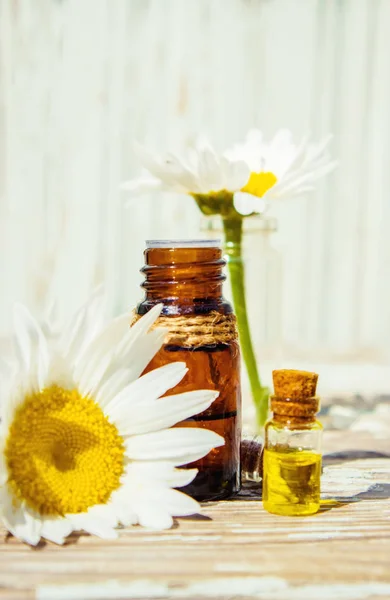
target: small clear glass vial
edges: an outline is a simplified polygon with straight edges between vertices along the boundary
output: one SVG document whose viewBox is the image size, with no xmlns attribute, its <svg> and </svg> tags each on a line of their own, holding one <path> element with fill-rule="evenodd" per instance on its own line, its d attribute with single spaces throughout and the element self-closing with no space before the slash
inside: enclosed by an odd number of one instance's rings
<svg viewBox="0 0 390 600">
<path fill-rule="evenodd" d="M 271 408 L 274 417 L 266 424 L 263 463 L 263 505 L 268 512 L 280 515 L 299 516 L 315 514 L 320 509 L 320 492 L 322 425 L 316 418 L 319 407 L 319 399 L 316 395 L 317 374 L 304 371 L 290 370 L 273 371 L 275 393 L 271 398 Z"/>
</svg>

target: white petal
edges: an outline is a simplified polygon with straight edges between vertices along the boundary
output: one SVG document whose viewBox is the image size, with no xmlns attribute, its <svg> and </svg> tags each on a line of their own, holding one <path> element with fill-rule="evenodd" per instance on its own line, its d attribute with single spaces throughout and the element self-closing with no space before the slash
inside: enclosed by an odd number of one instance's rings
<svg viewBox="0 0 390 600">
<path fill-rule="evenodd" d="M 6 461 L 4 451 L 6 443 L 7 435 L 7 430 L 5 431 L 5 427 L 4 423 L 1 423 L 0 428 L 0 491 L 2 487 L 6 482 L 8 478 Z M 1 512 L 1 506 L 0 509 Z"/>
<path fill-rule="evenodd" d="M 66 389 L 73 389 L 75 386 L 75 382 L 73 376 L 73 370 L 68 360 L 56 351 L 53 349 L 51 354 L 48 372 L 46 386 L 54 385 L 55 384 Z"/>
<path fill-rule="evenodd" d="M 188 161 L 171 154 L 168 154 L 166 158 L 168 162 L 171 175 L 171 182 L 170 186 L 172 190 L 183 193 L 187 193 L 190 191 L 200 191 L 199 187 L 200 185 L 199 177 L 197 173 L 199 158 L 196 152 L 194 157 L 191 153 L 187 155 Z"/>
<path fill-rule="evenodd" d="M 180 184 L 178 187 L 178 176 L 181 174 L 185 176 L 187 175 L 186 171 L 183 172 L 180 164 L 177 164 L 175 158 L 171 156 L 164 159 L 159 159 L 152 153 L 140 144 L 136 143 L 135 148 L 137 154 L 140 159 L 142 164 L 149 172 L 153 177 L 159 179 L 165 187 L 184 192 L 186 191 Z"/>
<path fill-rule="evenodd" d="M 254 195 L 243 192 L 236 192 L 234 195 L 234 206 L 237 211 L 244 216 L 249 215 L 255 212 L 263 212 L 258 210 L 257 206 L 258 202 L 258 198 Z"/>
<path fill-rule="evenodd" d="M 131 416 L 132 407 L 139 402 L 147 402 L 160 396 L 178 384 L 184 376 L 188 370 L 185 363 L 171 363 L 150 372 L 133 382 L 121 391 L 105 408 L 105 414 L 112 420 L 120 419 L 126 416 Z"/>
<path fill-rule="evenodd" d="M 149 332 L 144 331 L 140 332 L 133 332 L 133 328 L 127 327 L 126 332 L 122 339 L 122 343 L 118 345 L 112 357 L 112 363 L 110 367 L 109 374 L 111 374 L 119 365 L 121 369 L 125 365 L 132 373 L 132 378 L 136 380 L 157 352 L 161 347 L 166 336 L 166 329 L 159 328 Z"/>
<path fill-rule="evenodd" d="M 223 188 L 223 182 L 221 176 L 221 171 L 219 161 L 216 155 L 210 147 L 204 147 L 199 153 L 199 163 L 198 170 L 199 178 L 201 183 L 202 191 L 206 193 L 211 190 L 217 191 Z"/>
<path fill-rule="evenodd" d="M 212 449 L 224 445 L 224 439 L 214 432 L 204 429 L 190 427 L 186 428 L 177 428 L 131 437 L 125 442 L 126 454 L 130 459 L 139 460 L 157 460 L 170 461 L 177 466 L 186 464 L 194 461 L 206 455 Z"/>
<path fill-rule="evenodd" d="M 155 322 L 160 315 L 164 304 L 158 304 L 155 306 L 144 315 L 133 325 L 131 329 L 134 335 L 136 334 L 138 335 L 146 333 Z"/>
<path fill-rule="evenodd" d="M 227 190 L 232 191 L 237 191 L 244 187 L 248 181 L 250 176 L 250 170 L 247 164 L 243 161 L 235 161 L 227 164 L 223 162 L 223 166 L 225 173 L 225 186 Z"/>
<path fill-rule="evenodd" d="M 4 386 L 6 382 L 9 382 L 12 378 L 15 372 L 15 366 L 13 362 L 9 360 L 4 357 L 0 357 L 0 368 L 1 388 L 2 392 L 4 387 Z M 4 394 L 2 393 L 2 397 Z"/>
<path fill-rule="evenodd" d="M 222 154 L 216 153 L 207 140 L 198 138 L 196 144 L 189 147 L 183 157 L 179 157 L 173 154 L 167 154 L 163 157 L 159 158 L 138 144 L 136 150 L 144 167 L 148 170 L 152 177 L 153 185 L 157 188 L 156 180 L 161 182 L 161 189 L 169 189 L 176 192 L 189 194 L 198 193 L 206 194 L 212 191 L 216 192 L 225 189 L 232 192 L 244 186 L 249 177 L 249 168 L 244 158 L 240 157 L 241 161 L 237 161 L 233 153 L 232 160 L 229 152 Z M 140 178 L 125 185 L 132 192 L 142 191 L 146 188 L 150 188 L 151 182 L 149 178 Z"/>
<path fill-rule="evenodd" d="M 60 545 L 64 544 L 65 540 L 70 534 L 73 530 L 72 524 L 66 519 L 61 517 L 55 518 L 43 517 L 43 524 L 41 532 L 41 537 L 56 544 Z"/>
<path fill-rule="evenodd" d="M 324 157 L 324 152 L 334 136 L 330 134 L 325 137 L 320 143 L 309 146 L 307 158 L 312 163 Z"/>
<path fill-rule="evenodd" d="M 8 388 L 7 393 L 3 398 L 1 410 L 3 436 L 7 436 L 8 428 L 14 420 L 15 413 L 17 409 L 24 400 L 26 396 L 31 394 L 37 391 L 37 380 L 35 370 L 34 368 L 32 374 L 25 374 L 24 376 L 19 372 L 15 375 Z"/>
<path fill-rule="evenodd" d="M 146 177 L 141 177 L 137 179 L 124 182 L 120 185 L 121 189 L 128 191 L 134 194 L 138 194 L 151 192 L 163 189 L 163 185 L 160 180 L 151 176 Z M 131 199 L 127 202 L 129 203 L 135 200 Z"/>
<path fill-rule="evenodd" d="M 120 435 L 125 436 L 150 432 L 159 430 L 170 427 L 183 420 L 191 417 L 207 409 L 220 393 L 218 392 L 203 390 L 192 391 L 176 395 L 171 395 L 164 398 L 154 399 L 150 401 L 146 401 L 134 407 L 128 415 L 117 420 L 116 422 Z"/>
<path fill-rule="evenodd" d="M 138 337 L 136 343 L 134 340 L 131 348 L 127 353 L 125 357 L 126 363 L 131 371 L 133 380 L 139 377 L 149 363 L 162 346 L 166 337 L 167 332 L 166 329 L 159 328 L 144 334 Z M 125 362 L 121 356 L 121 365 Z"/>
<path fill-rule="evenodd" d="M 41 330 L 40 326 L 23 305 L 16 305 L 14 309 L 14 327 L 16 335 L 15 340 L 15 349 L 17 357 L 19 360 L 22 372 L 21 377 L 28 375 L 31 377 L 30 384 L 34 389 L 38 390 L 45 386 L 46 379 L 48 370 L 49 358 L 47 343 L 46 339 Z"/>
<path fill-rule="evenodd" d="M 82 513 L 78 514 L 68 514 L 66 517 L 72 525 L 74 529 L 79 531 L 83 530 L 88 533 L 95 535 L 103 539 L 115 539 L 119 536 L 114 528 L 110 524 L 110 523 L 100 517 L 96 517 L 87 513 Z"/>
<path fill-rule="evenodd" d="M 114 350 L 111 354 L 111 361 L 106 371 L 104 378 L 94 390 L 94 394 L 95 400 L 99 403 L 102 408 L 106 407 L 113 398 L 129 384 L 133 381 L 137 379 L 163 344 L 167 330 L 160 328 L 151 331 L 147 331 L 159 316 L 162 306 L 161 304 L 155 307 L 140 319 L 131 329 L 126 324 L 126 329 L 120 341 L 113 346 Z"/>
<path fill-rule="evenodd" d="M 139 521 L 138 517 L 131 507 L 122 503 L 116 503 L 113 507 L 117 516 L 118 524 L 125 526 L 123 527 L 128 527 L 134 525 L 138 525 Z"/>
<path fill-rule="evenodd" d="M 85 305 L 82 306 L 72 317 L 70 321 L 64 329 L 64 331 L 59 340 L 58 346 L 63 356 L 72 364 L 77 364 L 79 358 L 100 330 L 103 323 L 103 313 L 104 297 L 103 288 L 99 286 L 93 293 Z"/>
<path fill-rule="evenodd" d="M 133 380 L 131 369 L 122 368 L 116 371 L 110 377 L 106 379 L 96 392 L 95 401 L 103 408 Z"/>
<path fill-rule="evenodd" d="M 150 327 L 158 317 L 161 311 L 162 305 L 157 305 L 130 329 L 129 322 L 129 315 L 125 314 L 118 317 L 109 323 L 92 341 L 79 359 L 74 374 L 80 392 L 84 394 L 90 394 L 94 397 L 107 378 L 112 375 L 119 366 L 128 365 L 133 371 L 133 378 L 138 377 L 162 343 L 164 336 L 163 331 L 147 333 Z"/>
<path fill-rule="evenodd" d="M 94 397 L 96 396 L 96 391 L 102 384 L 111 361 L 110 354 L 105 353 L 98 356 L 90 357 L 90 361 L 87 367 L 87 357 L 85 363 L 82 363 L 81 367 L 77 374 L 74 372 L 75 381 L 78 389 L 82 395 Z"/>
<path fill-rule="evenodd" d="M 119 489 L 114 491 L 111 496 L 110 500 L 108 504 L 115 515 L 118 523 L 126 526 L 134 525 L 138 524 L 138 516 L 133 510 L 131 504 L 131 499 L 133 491 L 131 487 L 126 487 L 122 485 Z"/>
<path fill-rule="evenodd" d="M 172 516 L 165 512 L 160 510 L 155 506 L 151 503 L 150 505 L 139 502 L 135 506 L 138 516 L 139 524 L 144 527 L 158 531 L 171 528 L 173 524 Z"/>
<path fill-rule="evenodd" d="M 74 371 L 75 380 L 81 393 L 85 395 L 91 394 L 101 381 L 112 359 L 113 351 L 125 335 L 129 326 L 127 315 L 122 315 L 112 321 L 93 339 L 79 358 Z"/>
<path fill-rule="evenodd" d="M 134 461 L 127 466 L 127 473 L 123 482 L 125 486 L 133 486 L 142 481 L 146 482 L 150 481 L 166 487 L 184 487 L 193 481 L 198 472 L 198 469 L 181 469 L 175 468 L 170 462 L 154 461 L 150 462 L 144 461 L 140 462 Z"/>
<path fill-rule="evenodd" d="M 169 489 L 162 489 L 157 491 L 155 499 L 159 506 L 173 516 L 179 517 L 180 516 L 187 516 L 199 513 L 200 511 L 200 506 L 198 502 L 191 497 L 177 490 Z"/>
<path fill-rule="evenodd" d="M 190 484 L 195 478 L 198 473 L 198 469 L 175 469 L 171 476 L 166 479 L 170 487 L 175 488 L 179 488 L 184 487 Z"/>
<path fill-rule="evenodd" d="M 171 514 L 165 508 L 161 506 L 156 498 L 155 494 L 157 490 L 150 486 L 151 487 L 142 488 L 138 491 L 136 490 L 132 493 L 130 501 L 132 509 L 137 516 L 138 523 L 144 527 L 155 530 L 162 530 L 171 528 L 173 524 L 173 519 Z"/>
<path fill-rule="evenodd" d="M 104 522 L 111 527 L 114 528 L 117 526 L 117 520 L 115 514 L 109 504 L 101 504 L 99 505 L 94 505 L 88 509 L 88 515 L 94 518 L 99 519 Z"/>
<path fill-rule="evenodd" d="M 200 512 L 200 507 L 197 501 L 190 497 L 176 490 L 161 488 L 157 486 L 150 485 L 141 488 L 133 493 L 131 499 L 131 504 L 132 508 L 137 515 L 140 525 L 157 530 L 170 528 L 173 522 L 172 517 L 177 516 L 189 516 Z"/>
<path fill-rule="evenodd" d="M 1 506 L 0 517 L 6 529 L 15 537 L 31 545 L 37 545 L 41 537 L 42 521 L 38 518 L 24 505 L 12 497 L 7 488 L 7 486 L 3 486 L 0 493 L 0 500 Z"/>
</svg>

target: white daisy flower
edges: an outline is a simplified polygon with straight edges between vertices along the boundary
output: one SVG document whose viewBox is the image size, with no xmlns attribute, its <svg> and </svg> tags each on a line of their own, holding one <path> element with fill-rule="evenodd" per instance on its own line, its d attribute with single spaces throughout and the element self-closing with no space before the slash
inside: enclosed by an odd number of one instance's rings
<svg viewBox="0 0 390 600">
<path fill-rule="evenodd" d="M 267 207 L 267 201 L 303 194 L 314 189 L 313 183 L 318 179 L 335 168 L 336 162 L 330 161 L 326 153 L 326 148 L 331 138 L 330 135 L 319 144 L 308 144 L 306 140 L 297 146 L 293 143 L 291 131 L 280 130 L 270 143 L 265 142 L 260 130 L 252 130 L 247 134 L 246 141 L 242 144 L 238 144 L 226 152 L 230 160 L 244 160 L 250 169 L 250 175 L 249 179 L 239 192 L 235 193 L 234 202 L 236 210 L 241 214 L 262 213 Z"/>
<path fill-rule="evenodd" d="M 337 163 L 330 161 L 325 151 L 330 140 L 330 136 L 318 145 L 309 144 L 305 140 L 298 146 L 293 143 L 291 131 L 283 130 L 279 131 L 270 143 L 264 141 L 260 130 L 250 130 L 244 143 L 238 144 L 218 155 L 212 148 L 208 141 L 200 138 L 194 147 L 189 148 L 186 155 L 181 158 L 173 154 L 169 154 L 162 158 L 153 154 L 140 145 L 136 145 L 136 152 L 145 170 L 144 177 L 124 183 L 122 187 L 130 192 L 139 193 L 146 191 L 171 191 L 192 195 L 203 213 L 208 215 L 219 214 L 230 217 L 240 215 L 246 216 L 255 213 L 263 213 L 267 207 L 267 200 L 302 194 L 312 190 L 315 181 L 333 169 Z"/>
<path fill-rule="evenodd" d="M 208 408 L 218 393 L 202 390 L 161 398 L 164 393 L 178 384 L 187 371 L 184 363 L 169 364 L 139 377 L 163 342 L 166 330 L 148 331 L 160 313 L 161 305 L 154 308 L 130 329 L 127 314 L 103 327 L 99 316 L 100 297 L 96 297 L 75 315 L 65 333 L 56 339 L 47 335 L 24 307 L 18 307 L 15 314 L 16 367 L 2 388 L 2 421 L 0 427 L 0 518 L 7 530 L 23 541 L 36 546 L 41 537 L 61 545 L 72 530 L 82 530 L 106 539 L 116 538 L 116 526 L 137 524 L 156 529 L 170 528 L 173 516 L 192 515 L 200 510 L 197 502 L 174 488 L 187 485 L 196 476 L 196 469 L 187 470 L 175 468 L 200 458 L 225 441 L 212 431 L 194 428 L 170 428 L 176 423 Z"/>
<path fill-rule="evenodd" d="M 164 157 L 159 157 L 138 144 L 135 146 L 136 152 L 146 172 L 143 177 L 124 183 L 121 188 L 134 193 L 139 193 L 158 190 L 163 191 L 171 191 L 191 195 L 196 199 L 201 210 L 207 214 L 218 214 L 232 206 L 234 192 L 241 189 L 248 181 L 251 172 L 246 162 L 242 160 L 230 159 L 226 153 L 218 154 L 205 139 L 199 138 L 194 146 L 189 148 L 184 156 L 180 158 L 173 154 L 168 154 Z"/>
</svg>

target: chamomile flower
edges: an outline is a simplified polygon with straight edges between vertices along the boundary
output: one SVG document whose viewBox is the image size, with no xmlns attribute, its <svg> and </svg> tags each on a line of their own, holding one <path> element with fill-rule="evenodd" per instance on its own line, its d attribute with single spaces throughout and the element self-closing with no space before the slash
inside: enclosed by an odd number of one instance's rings
<svg viewBox="0 0 390 600">
<path fill-rule="evenodd" d="M 173 517 L 197 513 L 199 506 L 196 501 L 175 489 L 186 485 L 196 476 L 196 469 L 176 469 L 205 455 L 213 448 L 223 444 L 223 438 L 211 431 L 194 428 L 170 428 L 176 423 L 208 408 L 217 396 L 217 392 L 201 390 L 160 398 L 182 379 L 187 370 L 184 363 L 172 363 L 140 376 L 163 342 L 166 330 L 150 330 L 162 307 L 156 306 L 130 329 L 127 314 L 102 327 L 98 296 L 75 314 L 68 328 L 58 338 L 46 335 L 36 321 L 23 306 L 15 310 L 16 365 L 0 388 L 2 395 L 2 419 L 0 427 L 0 520 L 15 537 L 35 546 L 42 537 L 61 545 L 72 531 L 81 530 L 108 539 L 117 537 L 117 525 L 138 524 L 157 529 L 170 528 Z"/>
<path fill-rule="evenodd" d="M 293 142 L 291 132 L 284 130 L 279 131 L 269 144 L 264 139 L 260 130 L 250 130 L 244 143 L 236 144 L 219 155 L 203 137 L 181 157 L 169 153 L 163 158 L 153 154 L 140 145 L 136 145 L 136 152 L 145 170 L 145 176 L 123 184 L 122 188 L 137 194 L 146 191 L 172 191 L 193 196 L 204 214 L 210 215 L 219 214 L 230 217 L 238 214 L 244 216 L 264 212 L 269 205 L 268 200 L 294 196 L 311 191 L 315 181 L 333 169 L 336 163 L 329 160 L 326 151 L 330 136 L 319 144 L 309 144 L 305 141 L 298 145 Z"/>
<path fill-rule="evenodd" d="M 309 144 L 305 141 L 298 145 L 294 144 L 291 132 L 281 129 L 268 144 L 264 139 L 260 130 L 251 130 L 248 134 L 244 143 L 236 145 L 226 152 L 230 160 L 241 160 L 247 163 L 250 170 L 250 177 L 240 191 L 235 194 L 234 201 L 235 208 L 240 214 L 245 215 L 264 212 L 268 205 L 268 201 L 303 194 L 314 189 L 313 183 L 333 169 L 337 163 L 329 160 L 326 151 L 327 146 L 331 138 L 329 136 L 319 144 Z"/>
</svg>

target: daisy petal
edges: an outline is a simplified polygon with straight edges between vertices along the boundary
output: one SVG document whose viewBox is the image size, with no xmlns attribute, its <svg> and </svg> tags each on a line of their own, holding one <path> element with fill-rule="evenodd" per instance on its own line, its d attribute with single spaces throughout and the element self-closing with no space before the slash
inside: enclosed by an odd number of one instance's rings
<svg viewBox="0 0 390 600">
<path fill-rule="evenodd" d="M 96 505 L 89 508 L 87 513 L 89 516 L 100 520 L 111 527 L 116 527 L 117 521 L 115 514 L 110 510 L 109 506 L 104 504 Z"/>
<path fill-rule="evenodd" d="M 82 513 L 78 514 L 69 514 L 65 516 L 73 526 L 74 530 L 83 531 L 101 538 L 109 540 L 116 539 L 118 535 L 115 529 L 113 529 L 111 525 L 99 517 L 96 517 L 87 513 Z"/>
<path fill-rule="evenodd" d="M 156 510 L 156 506 L 154 502 L 147 504 L 140 502 L 135 505 L 138 516 L 139 524 L 144 527 L 157 531 L 162 530 L 169 529 L 173 526 L 173 521 L 172 516 L 160 510 Z"/>
<path fill-rule="evenodd" d="M 157 178 L 150 176 L 147 177 L 141 177 L 138 179 L 128 181 L 121 184 L 120 188 L 129 192 L 138 194 L 152 192 L 164 189 L 161 181 Z M 129 203 L 132 202 L 130 198 Z"/>
<path fill-rule="evenodd" d="M 185 364 L 179 362 L 165 365 L 144 375 L 123 389 L 105 408 L 105 414 L 113 420 L 117 419 L 129 414 L 129 402 L 133 405 L 139 402 L 146 402 L 155 399 L 164 394 L 170 389 L 174 387 L 181 381 L 188 370 Z"/>
<path fill-rule="evenodd" d="M 224 445 L 224 439 L 214 432 L 204 429 L 187 427 L 189 428 L 175 428 L 167 430 L 135 436 L 126 440 L 125 444 L 127 457 L 134 460 L 161 460 L 170 461 L 177 466 L 187 464 L 205 456 L 212 449 Z"/>
<path fill-rule="evenodd" d="M 115 514 L 117 515 L 118 523 L 126 527 L 139 524 L 138 517 L 135 513 L 129 506 L 122 503 L 116 502 L 118 503 L 113 504 L 113 510 L 115 510 Z"/>
<path fill-rule="evenodd" d="M 1 448 L 0 453 L 1 451 L 0 458 L 0 488 L 1 490 L 1 486 L 5 485 L 7 481 L 7 468 L 6 463 L 3 452 L 3 448 Z"/>
<path fill-rule="evenodd" d="M 250 175 L 250 170 L 247 164 L 243 161 L 236 161 L 226 165 L 226 159 L 224 159 L 223 163 L 223 168 L 225 173 L 227 189 L 236 191 L 240 189 L 245 186 L 249 179 Z"/>
<path fill-rule="evenodd" d="M 250 170 L 245 160 L 236 160 L 234 153 L 228 151 L 219 155 L 206 139 L 199 137 L 194 145 L 190 146 L 181 158 L 171 153 L 158 157 L 139 144 L 136 145 L 136 152 L 143 166 L 149 173 L 149 177 L 138 178 L 133 182 L 127 182 L 123 185 L 131 192 L 142 192 L 152 186 L 157 187 L 159 182 L 162 189 L 185 194 L 207 194 L 224 190 L 228 192 L 234 192 L 244 186 L 249 177 Z"/>
<path fill-rule="evenodd" d="M 141 403 L 133 408 L 130 415 L 126 417 L 121 415 L 116 423 L 119 431 L 122 436 L 126 436 L 145 433 L 159 430 L 170 427 L 178 422 L 191 417 L 207 409 L 218 396 L 219 392 L 203 390 L 198 390 L 152 400 Z"/>
<path fill-rule="evenodd" d="M 136 342 L 133 342 L 131 349 L 126 355 L 126 360 L 131 370 L 133 380 L 139 377 L 151 360 L 162 346 L 166 337 L 166 329 L 159 328 L 151 331 L 147 334 L 143 334 L 141 338 L 138 338 Z M 123 365 L 123 360 L 120 361 Z"/>
<path fill-rule="evenodd" d="M 133 492 L 132 488 L 122 485 L 119 489 L 114 491 L 112 494 L 108 505 L 116 516 L 118 523 L 124 526 L 134 525 L 138 524 L 138 518 L 131 506 L 131 500 Z"/>
<path fill-rule="evenodd" d="M 117 395 L 131 382 L 133 381 L 132 373 L 131 369 L 122 368 L 113 373 L 99 388 L 96 393 L 95 401 L 103 408 Z"/>
<path fill-rule="evenodd" d="M 67 519 L 59 517 L 60 518 L 52 518 L 46 517 L 43 519 L 43 523 L 41 532 L 41 536 L 47 540 L 59 545 L 64 544 L 65 540 L 70 534 L 73 530 L 73 526 Z"/>
<path fill-rule="evenodd" d="M 200 512 L 200 506 L 198 502 L 191 497 L 177 490 L 169 489 L 162 489 L 157 491 L 156 499 L 160 507 L 165 510 L 170 514 L 177 517 L 182 516 L 189 516 Z"/>
<path fill-rule="evenodd" d="M 141 488 L 142 489 L 133 493 L 131 500 L 131 505 L 138 518 L 140 525 L 157 530 L 170 528 L 173 523 L 172 517 L 187 516 L 200 513 L 200 506 L 196 500 L 178 491 L 154 486 Z"/>
<path fill-rule="evenodd" d="M 153 355 L 161 345 L 164 335 L 163 331 L 146 333 L 158 317 L 161 311 L 162 305 L 157 305 L 143 317 L 130 329 L 129 324 L 129 316 L 124 314 L 114 320 L 97 336 L 92 341 L 79 359 L 75 369 L 74 376 L 81 393 L 95 396 L 99 387 L 104 383 L 104 379 L 114 372 L 119 362 L 121 366 L 127 363 L 131 366 L 134 358 L 138 356 L 133 367 L 133 378 L 137 377 L 147 365 Z M 141 338 L 143 345 L 138 343 Z"/>
<path fill-rule="evenodd" d="M 121 391 L 133 381 L 139 377 L 151 360 L 161 347 L 164 341 L 166 334 L 166 330 L 162 328 L 158 328 L 148 332 L 150 325 L 153 324 L 160 313 L 161 305 L 158 305 L 138 321 L 131 329 L 127 327 L 122 340 L 116 347 L 115 351 L 111 356 L 111 361 L 102 380 L 93 392 L 96 401 L 102 408 L 107 406 L 110 401 Z M 126 365 L 125 370 L 122 365 Z"/>
<path fill-rule="evenodd" d="M 70 320 L 59 340 L 58 346 L 65 359 L 71 364 L 77 364 L 78 359 L 100 330 L 103 323 L 103 313 L 104 297 L 103 288 L 99 286 L 90 297 L 87 303 L 80 308 Z"/>
<path fill-rule="evenodd" d="M 257 210 L 257 202 L 258 198 L 254 195 L 243 192 L 236 192 L 234 195 L 234 206 L 238 213 L 244 216 L 249 215 L 255 212 L 261 212 Z"/>
<path fill-rule="evenodd" d="M 128 465 L 127 469 L 127 473 L 124 479 L 124 485 L 130 488 L 140 481 L 152 481 L 158 483 L 159 486 L 172 487 L 176 488 L 185 486 L 192 482 L 198 472 L 198 469 L 181 469 L 175 468 L 170 462 L 150 462 L 145 461 L 141 462 L 133 462 Z"/>
<path fill-rule="evenodd" d="M 128 327 L 128 315 L 122 315 L 115 319 L 107 326 L 103 330 L 99 335 L 93 338 L 90 343 L 79 358 L 74 371 L 75 380 L 81 393 L 85 395 L 91 394 L 96 387 L 103 378 L 108 367 L 112 359 L 112 348 L 115 348 L 121 341 Z"/>
<path fill-rule="evenodd" d="M 35 546 L 39 543 L 41 536 L 42 522 L 23 505 L 19 502 L 15 502 L 11 496 L 6 490 L 4 485 L 0 494 L 2 510 L 0 517 L 7 530 L 15 537 L 31 545 Z"/>
<path fill-rule="evenodd" d="M 33 377 L 29 380 L 34 389 L 39 389 L 44 386 L 48 370 L 48 365 L 49 359 L 47 343 L 41 329 L 36 321 L 25 307 L 21 305 L 16 305 L 14 309 L 14 326 L 16 335 L 15 340 L 15 350 L 24 374 L 28 373 Z"/>
<path fill-rule="evenodd" d="M 66 359 L 60 354 L 53 351 L 51 358 L 48 371 L 48 375 L 46 383 L 46 387 L 51 385 L 55 385 L 63 387 L 66 389 L 71 389 L 75 387 L 75 382 L 73 378 L 73 370 Z"/>
<path fill-rule="evenodd" d="M 140 336 L 147 332 L 155 322 L 160 315 L 162 310 L 163 306 L 162 304 L 157 304 L 133 325 L 131 329 L 134 335 Z"/>
</svg>

